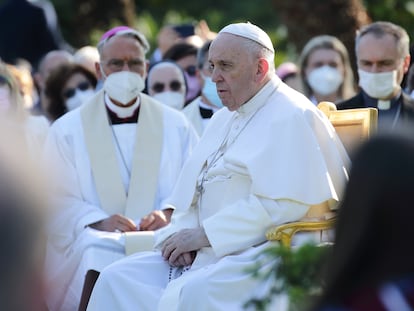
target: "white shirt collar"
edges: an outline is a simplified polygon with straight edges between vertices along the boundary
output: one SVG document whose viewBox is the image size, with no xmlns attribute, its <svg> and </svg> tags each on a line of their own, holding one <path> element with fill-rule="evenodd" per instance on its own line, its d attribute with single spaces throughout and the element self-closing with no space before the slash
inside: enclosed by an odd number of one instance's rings
<svg viewBox="0 0 414 311">
<path fill-rule="evenodd" d="M 125 118 L 131 116 L 135 111 L 138 107 L 140 103 L 140 96 L 137 97 L 137 99 L 134 104 L 128 107 L 121 107 L 113 103 L 107 93 L 105 93 L 105 98 L 104 96 L 106 106 L 120 118 Z"/>
</svg>

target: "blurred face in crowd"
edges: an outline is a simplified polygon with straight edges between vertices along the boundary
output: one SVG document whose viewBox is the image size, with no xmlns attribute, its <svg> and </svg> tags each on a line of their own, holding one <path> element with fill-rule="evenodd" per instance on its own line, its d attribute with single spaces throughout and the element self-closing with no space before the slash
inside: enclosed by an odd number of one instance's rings
<svg viewBox="0 0 414 311">
<path fill-rule="evenodd" d="M 179 68 L 173 64 L 169 63 L 162 63 L 154 66 L 151 70 L 148 76 L 148 92 L 150 96 L 152 96 L 158 93 L 170 91 L 171 92 L 177 92 L 185 95 L 185 84 L 184 77 L 182 73 Z"/>
<path fill-rule="evenodd" d="M 314 50 L 309 56 L 305 72 L 307 76 L 315 69 L 319 68 L 323 66 L 328 66 L 336 69 L 344 76 L 344 65 L 341 58 L 340 54 L 336 51 L 332 49 L 326 49 L 323 48 Z"/>
<path fill-rule="evenodd" d="M 188 89 L 186 99 L 189 100 L 193 99 L 200 93 L 201 87 L 202 82 L 199 77 L 197 73 L 197 59 L 196 55 L 188 55 L 181 58 L 175 62 L 183 69 L 187 83 Z"/>
<path fill-rule="evenodd" d="M 91 83 L 86 76 L 81 73 L 75 73 L 67 80 L 62 90 L 61 95 L 64 101 L 66 106 L 69 111 L 74 109 L 81 105 L 82 103 L 94 94 L 94 89 Z"/>
<path fill-rule="evenodd" d="M 316 94 L 324 96 L 337 93 L 340 86 L 343 82 L 345 74 L 345 67 L 340 54 L 336 50 L 327 48 L 317 48 L 310 53 L 307 60 L 306 66 L 304 69 L 305 78 L 311 89 L 313 94 Z"/>
<path fill-rule="evenodd" d="M 167 62 L 162 62 L 162 63 L 155 65 L 150 71 L 148 75 L 148 94 L 153 97 L 159 100 L 163 103 L 177 109 L 182 109 L 184 105 L 186 93 L 185 78 L 180 68 L 175 64 Z"/>
<path fill-rule="evenodd" d="M 40 65 L 39 72 L 35 74 L 34 78 L 41 89 L 44 89 L 46 81 L 51 71 L 56 68 L 60 65 L 69 63 L 73 61 L 72 55 L 65 51 L 61 50 L 55 50 L 57 51 L 52 51 L 47 54 L 44 59 Z"/>
</svg>

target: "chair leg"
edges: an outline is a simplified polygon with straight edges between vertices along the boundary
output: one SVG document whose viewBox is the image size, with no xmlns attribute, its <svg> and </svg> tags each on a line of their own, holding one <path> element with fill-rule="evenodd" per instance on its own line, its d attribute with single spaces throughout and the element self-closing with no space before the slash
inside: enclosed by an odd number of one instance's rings
<svg viewBox="0 0 414 311">
<path fill-rule="evenodd" d="M 86 274 L 84 283 L 80 302 L 79 306 L 78 311 L 86 311 L 89 300 L 94 286 L 100 273 L 98 271 L 92 270 L 88 270 L 87 274 Z"/>
</svg>

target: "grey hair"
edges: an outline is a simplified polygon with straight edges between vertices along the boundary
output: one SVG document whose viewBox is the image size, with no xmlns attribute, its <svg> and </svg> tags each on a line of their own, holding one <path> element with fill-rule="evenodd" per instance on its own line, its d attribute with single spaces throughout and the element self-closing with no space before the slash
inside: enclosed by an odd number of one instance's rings
<svg viewBox="0 0 414 311">
<path fill-rule="evenodd" d="M 116 37 L 124 37 L 136 39 L 145 52 L 143 53 L 145 53 L 149 52 L 150 46 L 145 36 L 140 33 L 136 31 L 132 32 L 133 31 L 124 32 L 120 31 L 120 32 L 99 42 L 97 46 L 97 47 L 100 57 L 102 56 L 103 47 L 113 38 Z"/>
<path fill-rule="evenodd" d="M 245 48 L 245 50 L 249 52 L 253 57 L 264 58 L 266 59 L 269 65 L 269 73 L 275 73 L 274 52 L 270 50 L 262 45 L 258 43 L 253 40 L 246 38 L 243 37 L 243 44 Z"/>
<path fill-rule="evenodd" d="M 355 49 L 357 50 L 358 45 L 362 37 L 367 34 L 371 34 L 376 37 L 380 38 L 388 34 L 393 36 L 395 39 L 398 52 L 400 57 L 404 57 L 409 55 L 409 37 L 405 29 L 397 25 L 390 22 L 383 21 L 379 21 L 371 24 L 367 25 L 360 29 L 357 33 L 355 44 Z"/>
</svg>

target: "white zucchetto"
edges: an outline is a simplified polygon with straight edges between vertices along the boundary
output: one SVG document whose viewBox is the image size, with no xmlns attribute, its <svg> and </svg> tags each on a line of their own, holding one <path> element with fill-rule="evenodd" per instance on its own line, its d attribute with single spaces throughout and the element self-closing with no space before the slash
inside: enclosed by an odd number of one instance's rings
<svg viewBox="0 0 414 311">
<path fill-rule="evenodd" d="M 265 47 L 274 53 L 274 48 L 271 40 L 267 33 L 257 26 L 248 22 L 249 23 L 237 23 L 226 26 L 218 33 L 228 33 L 246 38 L 254 41 Z"/>
</svg>

